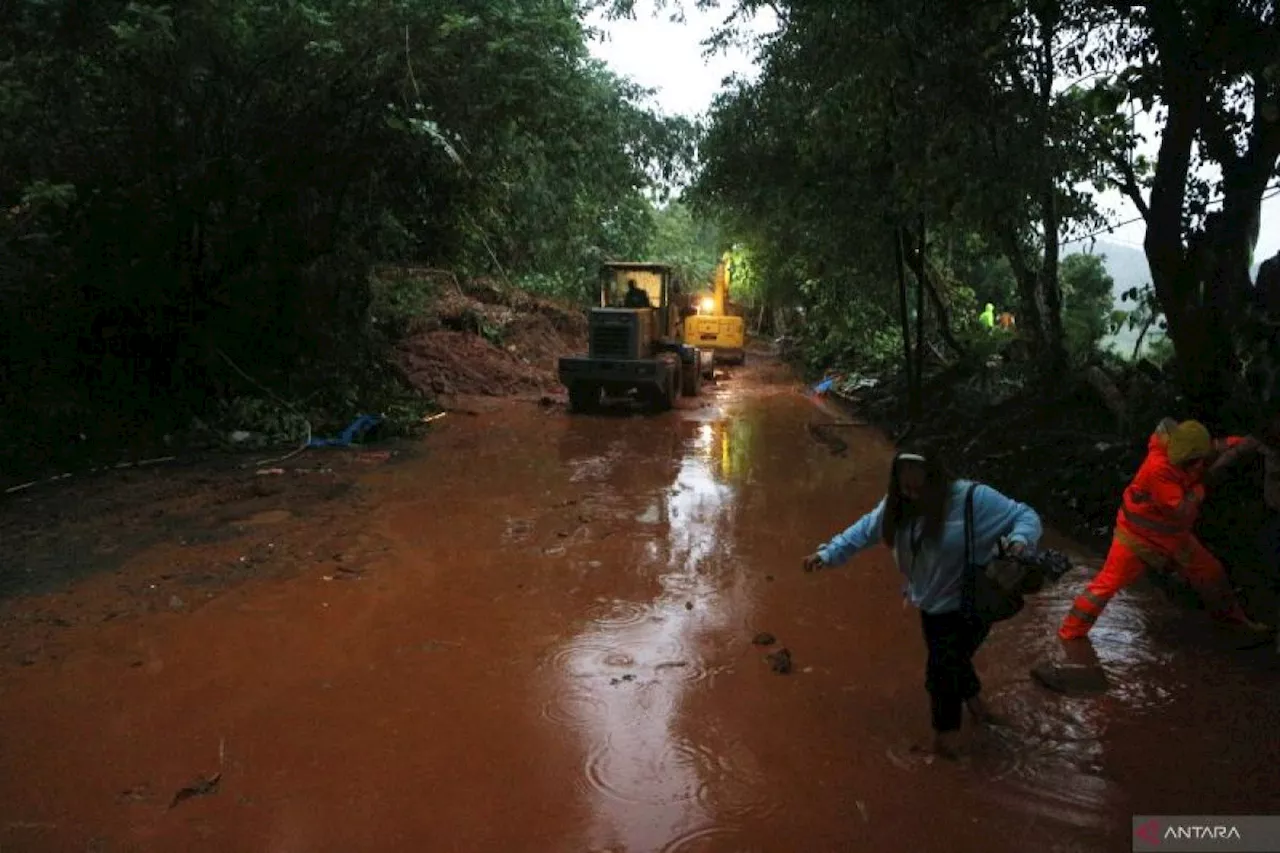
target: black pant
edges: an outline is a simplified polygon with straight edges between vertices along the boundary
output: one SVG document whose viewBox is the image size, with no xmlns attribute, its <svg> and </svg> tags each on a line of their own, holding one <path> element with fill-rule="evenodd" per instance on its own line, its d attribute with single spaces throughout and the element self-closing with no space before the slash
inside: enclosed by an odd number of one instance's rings
<svg viewBox="0 0 1280 853">
<path fill-rule="evenodd" d="M 1280 510 L 1269 510 L 1260 535 L 1260 544 L 1262 564 L 1273 587 L 1280 581 Z M 1280 624 L 1280 609 L 1278 609 L 1274 619 Z M 1277 650 L 1280 650 L 1280 639 L 1277 639 Z"/>
<path fill-rule="evenodd" d="M 1263 565 L 1274 579 L 1277 570 L 1280 566 L 1280 510 L 1269 510 L 1260 533 L 1260 546 Z"/>
<path fill-rule="evenodd" d="M 933 728 L 939 732 L 955 731 L 961 727 L 963 703 L 979 694 L 982 686 L 971 660 L 989 632 L 989 627 L 960 611 L 932 614 L 922 612 L 922 625 L 928 652 L 926 671 L 926 687 L 931 699 Z"/>
</svg>

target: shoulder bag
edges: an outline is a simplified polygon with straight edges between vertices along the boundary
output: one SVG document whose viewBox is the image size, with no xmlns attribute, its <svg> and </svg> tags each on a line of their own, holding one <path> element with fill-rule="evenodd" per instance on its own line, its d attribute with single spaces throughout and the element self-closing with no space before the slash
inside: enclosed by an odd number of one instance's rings
<svg viewBox="0 0 1280 853">
<path fill-rule="evenodd" d="M 973 531 L 974 494 L 977 484 L 971 484 L 965 493 L 965 557 L 962 607 L 984 624 L 988 625 L 1011 618 L 1023 609 L 1025 602 L 1021 587 L 1021 578 L 1008 585 L 990 571 L 991 566 L 979 566 L 975 563 Z"/>
</svg>

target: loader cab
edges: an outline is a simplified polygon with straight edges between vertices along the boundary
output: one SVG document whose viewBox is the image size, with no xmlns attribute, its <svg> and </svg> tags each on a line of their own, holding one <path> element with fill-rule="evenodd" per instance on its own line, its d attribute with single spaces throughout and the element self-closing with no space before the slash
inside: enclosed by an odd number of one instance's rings
<svg viewBox="0 0 1280 853">
<path fill-rule="evenodd" d="M 683 284 L 671 265 L 658 263 L 624 262 L 613 262 L 604 264 L 601 271 L 599 308 L 604 309 L 634 311 L 647 309 L 630 306 L 628 296 L 633 287 L 648 296 L 649 310 L 653 312 L 650 321 L 650 331 L 646 336 L 651 341 L 665 338 L 679 341 L 681 322 L 685 313 L 682 309 L 687 301 L 683 295 Z"/>
</svg>

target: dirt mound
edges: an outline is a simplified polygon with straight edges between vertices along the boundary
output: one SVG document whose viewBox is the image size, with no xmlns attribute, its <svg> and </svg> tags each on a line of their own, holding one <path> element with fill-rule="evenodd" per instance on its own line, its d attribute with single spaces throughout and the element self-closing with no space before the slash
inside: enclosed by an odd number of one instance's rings
<svg viewBox="0 0 1280 853">
<path fill-rule="evenodd" d="M 557 361 L 560 356 L 586 350 L 587 321 L 583 311 L 575 306 L 534 296 L 487 279 L 478 279 L 447 289 L 399 347 L 399 362 L 410 379 L 421 391 L 436 396 L 471 395 L 503 396 L 530 393 L 555 394 L 563 391 L 557 376 Z"/>
<path fill-rule="evenodd" d="M 402 345 L 400 351 L 402 366 L 416 387 L 432 395 L 476 394 L 498 396 L 535 391 L 549 391 L 555 380 L 555 376 L 537 368 L 474 334 L 449 330 L 438 330 L 417 335 Z"/>
</svg>

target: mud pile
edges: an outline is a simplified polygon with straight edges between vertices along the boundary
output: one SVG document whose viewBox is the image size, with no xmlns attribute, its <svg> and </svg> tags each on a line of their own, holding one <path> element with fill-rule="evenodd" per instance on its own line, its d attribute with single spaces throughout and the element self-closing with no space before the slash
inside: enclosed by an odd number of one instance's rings
<svg viewBox="0 0 1280 853">
<path fill-rule="evenodd" d="M 415 387 L 432 396 L 478 395 L 507 396 L 526 394 L 557 394 L 563 391 L 557 377 L 557 359 L 562 355 L 586 351 L 587 324 L 584 312 L 577 306 L 540 298 L 484 278 L 466 282 L 449 282 L 427 316 L 421 318 L 398 348 L 399 363 Z"/>
</svg>

